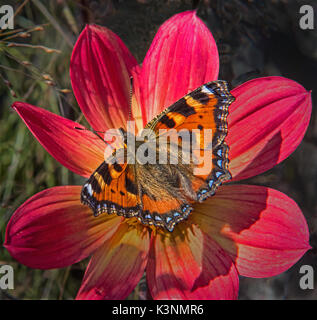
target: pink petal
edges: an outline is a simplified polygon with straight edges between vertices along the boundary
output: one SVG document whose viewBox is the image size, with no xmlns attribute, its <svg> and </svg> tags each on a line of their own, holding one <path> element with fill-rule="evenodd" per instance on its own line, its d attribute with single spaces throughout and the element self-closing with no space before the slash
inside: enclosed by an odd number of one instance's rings
<svg viewBox="0 0 317 320">
<path fill-rule="evenodd" d="M 135 68 L 132 70 L 133 84 L 133 92 L 131 104 L 131 112 L 133 116 L 133 120 L 135 121 L 136 132 L 134 133 L 136 134 L 141 131 L 144 127 L 144 125 L 147 121 L 146 122 L 146 117 L 145 110 L 141 110 L 141 93 L 140 72 L 140 68 Z"/>
<path fill-rule="evenodd" d="M 185 223 L 181 223 L 172 233 L 164 234 L 159 234 L 153 238 L 147 269 L 147 280 L 150 292 L 154 299 L 192 299 L 196 300 L 203 299 L 236 299 L 238 294 L 238 277 L 236 269 L 231 259 L 219 246 L 213 239 L 195 226 L 185 228 Z"/>
<path fill-rule="evenodd" d="M 15 109 L 33 134 L 46 150 L 58 161 L 67 168 L 80 175 L 88 178 L 92 173 L 100 164 L 104 159 L 103 153 L 106 145 L 94 134 L 87 130 L 77 130 L 75 127 L 85 128 L 77 123 L 52 113 L 46 110 L 21 102 L 15 102 L 12 107 Z"/>
<path fill-rule="evenodd" d="M 80 107 L 91 126 L 96 130 L 103 131 L 114 128 L 124 127 L 129 114 L 130 96 L 130 78 L 133 68 L 138 68 L 137 62 L 128 49 L 124 44 L 119 37 L 107 28 L 95 25 L 87 25 L 80 35 L 73 50 L 70 66 L 70 73 L 73 90 Z"/>
<path fill-rule="evenodd" d="M 143 63 L 140 77 L 141 95 L 141 107 L 145 115 L 148 122 L 156 115 L 186 94 L 203 84 L 217 79 L 219 67 L 219 58 L 216 43 L 211 33 L 206 26 L 196 15 L 195 11 L 187 11 L 182 13 L 175 15 L 163 24 L 159 29 L 145 58 Z"/>
<path fill-rule="evenodd" d="M 229 168 L 234 180 L 239 180 L 248 178 L 261 173 L 271 168 L 289 156 L 296 148 L 302 140 L 308 126 L 310 119 L 312 106 L 311 97 L 311 93 L 294 81 L 281 77 L 266 77 L 249 81 L 232 90 L 231 92 L 237 100 L 230 105 L 228 120 L 229 128 L 228 135 L 226 139 L 230 148 L 229 156 L 230 160 Z"/>
<path fill-rule="evenodd" d="M 269 277 L 284 272 L 300 259 L 305 252 L 310 249 L 309 242 L 309 233 L 306 221 L 301 211 L 295 202 L 284 194 L 276 190 L 260 186 L 238 185 L 227 185 L 220 188 L 213 198 L 195 206 L 192 221 L 197 224 L 220 244 L 232 258 L 236 265 L 239 274 L 249 277 Z"/>
<path fill-rule="evenodd" d="M 113 236 L 113 237 L 104 243 L 93 255 L 88 266 L 84 277 L 83 282 L 76 299 L 82 300 L 85 299 L 93 300 L 110 299 L 125 299 L 138 283 L 144 273 L 149 247 L 149 233 L 146 228 L 131 226 L 124 222 Z"/>
<path fill-rule="evenodd" d="M 96 218 L 88 207 L 79 203 L 81 186 L 64 186 L 47 189 L 33 196 L 17 209 L 11 218 L 6 230 L 6 237 L 4 245 L 13 257 L 21 263 L 33 268 L 45 269 L 65 267 L 81 260 L 85 258 L 104 243 L 116 230 L 121 220 L 120 217 L 113 215 L 102 215 Z"/>
</svg>

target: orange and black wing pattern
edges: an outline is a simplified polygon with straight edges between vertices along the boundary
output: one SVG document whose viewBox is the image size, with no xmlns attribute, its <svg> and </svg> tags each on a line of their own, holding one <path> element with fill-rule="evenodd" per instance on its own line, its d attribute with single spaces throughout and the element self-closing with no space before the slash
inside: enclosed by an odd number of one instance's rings
<svg viewBox="0 0 317 320">
<path fill-rule="evenodd" d="M 190 206 L 176 198 L 162 199 L 158 200 L 148 195 L 144 189 L 138 184 L 133 167 L 125 164 L 111 164 L 103 162 L 95 171 L 83 186 L 81 194 L 81 202 L 91 208 L 95 216 L 105 213 L 110 214 L 116 214 L 126 218 L 137 217 L 144 225 L 154 225 L 172 231 L 176 223 L 188 217 L 191 210 Z M 180 208 L 181 212 L 176 211 Z"/>
<path fill-rule="evenodd" d="M 157 227 L 161 227 L 167 229 L 168 231 L 172 231 L 177 223 L 185 219 L 187 219 L 190 213 L 193 209 L 190 204 L 183 200 L 180 200 L 176 198 L 172 199 L 168 199 L 162 200 L 154 199 L 145 194 L 143 194 L 141 198 L 142 204 L 142 209 L 138 217 L 141 222 L 146 225 L 153 225 Z"/>
<path fill-rule="evenodd" d="M 229 91 L 228 86 L 226 81 L 220 80 L 211 82 L 205 84 L 188 94 L 166 109 L 144 127 L 154 130 L 159 136 L 159 129 L 175 129 L 179 131 L 183 129 L 191 130 L 196 129 L 202 130 L 207 129 L 211 129 L 213 134 L 212 141 L 213 147 L 217 147 L 223 141 L 227 134 L 228 129 L 227 122 L 228 110 L 229 106 L 235 99 Z"/>
<path fill-rule="evenodd" d="M 202 131 L 209 129 L 212 135 L 208 141 L 212 141 L 211 164 L 210 171 L 203 174 L 196 175 L 196 179 L 192 179 L 192 187 L 197 194 L 197 200 L 202 201 L 215 193 L 215 191 L 221 183 L 232 178 L 228 169 L 229 160 L 228 155 L 229 149 L 227 145 L 224 141 L 228 131 L 227 119 L 229 106 L 235 99 L 229 91 L 228 86 L 226 81 L 218 80 L 219 81 L 210 82 L 203 85 L 179 100 L 147 124 L 146 128 L 154 130 L 159 137 L 161 129 L 176 129 L 179 133 L 183 128 L 192 131 L 198 129 Z M 199 147 L 197 150 L 191 150 L 193 156 L 197 153 L 203 152 L 206 148 L 206 143 L 204 133 L 196 136 Z M 204 164 L 199 164 L 198 167 Z"/>
<path fill-rule="evenodd" d="M 83 186 L 81 194 L 81 202 L 87 205 L 92 209 L 95 216 L 105 213 L 111 214 L 115 213 L 121 216 L 128 217 L 138 216 L 140 211 L 138 191 L 134 174 L 128 169 L 126 164 L 112 164 L 103 162 L 95 171 Z"/>
</svg>

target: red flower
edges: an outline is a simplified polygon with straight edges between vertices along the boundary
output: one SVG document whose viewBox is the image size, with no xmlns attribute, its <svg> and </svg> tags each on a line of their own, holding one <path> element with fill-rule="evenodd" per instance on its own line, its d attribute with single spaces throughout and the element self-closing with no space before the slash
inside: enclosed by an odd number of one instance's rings
<svg viewBox="0 0 317 320">
<path fill-rule="evenodd" d="M 38 193 L 16 210 L 7 227 L 5 246 L 14 258 L 29 267 L 42 269 L 66 267 L 92 254 L 77 299 L 123 299 L 132 291 L 146 270 L 148 286 L 153 299 L 236 299 L 238 294 L 238 274 L 251 277 L 266 277 L 278 274 L 288 269 L 310 248 L 308 241 L 309 233 L 306 222 L 297 204 L 281 192 L 265 187 L 242 185 L 224 185 L 207 201 L 196 205 L 188 221 L 178 224 L 173 232 L 161 231 L 149 233 L 147 227 L 130 223 L 117 215 L 102 215 L 96 218 L 88 207 L 80 203 L 80 186 L 55 187 Z M 132 111 L 139 129 L 162 110 L 190 91 L 207 82 L 217 79 L 219 63 L 217 48 L 211 33 L 194 12 L 185 12 L 174 16 L 162 25 L 153 41 L 141 67 L 118 37 L 108 29 L 93 25 L 87 26 L 80 36 L 73 51 L 70 68 L 73 89 L 81 109 L 94 130 L 104 131 L 109 128 L 123 126 L 129 114 L 129 77 L 133 74 L 135 93 L 133 97 Z M 280 77 L 267 77 L 250 81 L 232 90 L 236 100 L 229 108 L 229 132 L 226 140 L 230 148 L 230 170 L 235 181 L 259 174 L 271 168 L 289 156 L 300 143 L 308 126 L 311 112 L 311 95 L 297 82 Z M 73 130 L 78 124 L 42 109 L 22 102 L 16 102 L 13 107 L 46 150 L 62 164 L 77 174 L 88 177 L 103 160 L 104 145 L 91 131 Z"/>
</svg>

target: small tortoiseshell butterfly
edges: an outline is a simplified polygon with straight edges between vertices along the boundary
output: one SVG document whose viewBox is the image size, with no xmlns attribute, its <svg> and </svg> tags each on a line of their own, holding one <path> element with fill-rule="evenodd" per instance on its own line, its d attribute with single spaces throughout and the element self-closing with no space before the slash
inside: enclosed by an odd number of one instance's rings
<svg viewBox="0 0 317 320">
<path fill-rule="evenodd" d="M 152 129 L 158 141 L 160 134 L 160 129 L 174 129 L 178 132 L 184 129 L 190 130 L 197 129 L 211 129 L 212 137 L 211 166 L 209 172 L 201 175 L 194 175 L 195 163 L 183 164 L 180 160 L 179 164 L 141 164 L 137 161 L 133 164 L 126 163 L 121 164 L 117 163 L 112 164 L 105 161 L 99 166 L 84 185 L 81 194 L 81 201 L 92 209 L 95 216 L 103 213 L 116 214 L 127 218 L 136 216 L 144 225 L 152 225 L 172 231 L 177 223 L 187 218 L 192 210 L 192 205 L 196 200 L 200 202 L 213 195 L 220 184 L 231 178 L 228 168 L 228 147 L 224 140 L 227 134 L 227 118 L 229 105 L 234 101 L 234 97 L 230 94 L 226 81 L 217 81 L 207 83 L 186 95 L 161 113 L 146 125 L 145 129 Z M 200 135 L 198 152 L 204 148 L 204 137 Z M 170 147 L 168 153 L 169 159 L 174 156 L 181 159 L 182 154 L 173 155 Z M 191 149 L 190 153 L 195 153 Z"/>
</svg>

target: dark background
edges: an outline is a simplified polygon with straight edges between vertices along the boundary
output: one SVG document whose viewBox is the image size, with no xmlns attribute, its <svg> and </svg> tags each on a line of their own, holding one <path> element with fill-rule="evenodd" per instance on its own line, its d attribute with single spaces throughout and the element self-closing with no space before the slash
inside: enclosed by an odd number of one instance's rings
<svg viewBox="0 0 317 320">
<path fill-rule="evenodd" d="M 85 120 L 82 116 L 71 90 L 69 75 L 69 63 L 73 44 L 86 23 L 94 23 L 106 26 L 119 35 L 141 64 L 159 25 L 176 13 L 198 7 L 198 14 L 207 24 L 216 39 L 220 55 L 220 79 L 228 80 L 232 87 L 253 78 L 270 75 L 281 75 L 297 81 L 309 90 L 313 90 L 313 101 L 317 101 L 317 6 L 315 0 L 233 0 L 219 1 L 167 0 L 163 1 L 141 0 L 68 1 L 42 0 L 19 1 L 1 0 L 0 4 L 11 4 L 15 10 L 15 29 L 9 35 L 5 29 L 0 32 L 0 244 L 4 241 L 5 227 L 13 211 L 32 195 L 46 188 L 58 185 L 81 184 L 82 179 L 64 168 L 45 151 L 28 130 L 20 118 L 9 108 L 14 100 L 23 100 L 85 124 Z M 307 220 L 311 236 L 310 245 L 317 249 L 317 128 L 315 103 L 310 125 L 303 142 L 289 158 L 271 170 L 246 182 L 272 187 L 285 193 L 298 202 Z M 15 271 L 15 289 L 0 292 L 0 299 L 72 299 L 80 286 L 87 260 L 64 269 L 43 271 L 30 269 L 19 264 L 1 247 L 0 252 L 0 264 L 11 264 Z M 239 299 L 317 299 L 317 290 L 301 290 L 299 286 L 299 267 L 305 263 L 315 267 L 315 278 L 317 278 L 317 250 L 313 249 L 306 253 L 302 259 L 288 271 L 278 276 L 266 279 L 241 278 Z M 299 7 L 305 4 L 313 5 L 315 13 L 315 30 L 301 30 L 299 26 Z M 144 299 L 146 295 L 146 284 L 143 278 L 129 299 Z"/>
</svg>

